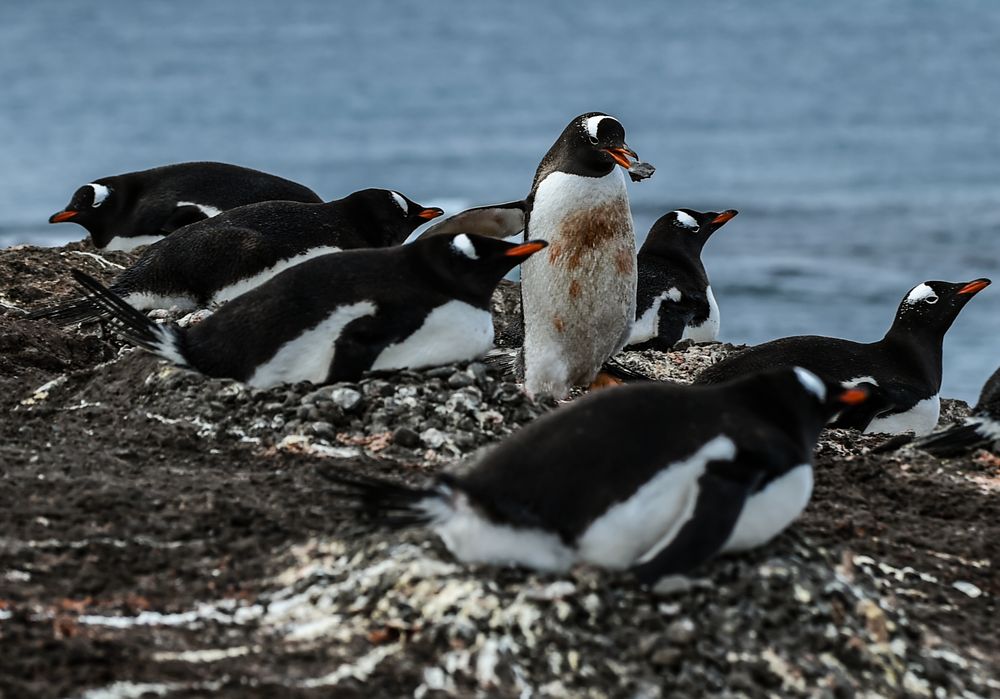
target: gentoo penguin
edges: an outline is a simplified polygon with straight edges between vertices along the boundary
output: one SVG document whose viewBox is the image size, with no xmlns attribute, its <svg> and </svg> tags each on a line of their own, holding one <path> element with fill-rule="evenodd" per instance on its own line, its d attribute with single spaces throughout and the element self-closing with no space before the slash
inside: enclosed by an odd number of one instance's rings
<svg viewBox="0 0 1000 699">
<path fill-rule="evenodd" d="M 465 476 L 442 475 L 428 487 L 418 488 L 326 469 L 322 474 L 339 485 L 340 495 L 374 523 L 392 527 L 427 526 L 461 561 L 519 565 L 540 570 L 563 571 L 580 562 L 610 569 L 630 569 L 647 585 L 664 576 L 686 573 L 719 553 L 749 549 L 767 543 L 798 517 L 809 501 L 812 488 L 812 454 L 820 432 L 829 417 L 841 407 L 864 401 L 866 389 L 844 389 L 798 367 L 759 372 L 719 386 L 697 387 L 663 383 L 634 384 L 611 391 L 597 391 L 528 424 L 485 455 Z"/>
<path fill-rule="evenodd" d="M 1000 369 L 997 369 L 986 382 L 970 417 L 966 418 L 963 424 L 927 436 L 914 442 L 915 446 L 938 456 L 953 456 L 979 448 L 984 448 L 996 451 L 1000 445 Z"/>
<path fill-rule="evenodd" d="M 718 307 L 701 258 L 703 246 L 712 234 L 737 214 L 735 210 L 702 213 L 689 209 L 680 209 L 667 213 L 655 222 L 637 256 L 638 272 L 636 319 L 629 341 L 630 350 L 652 349 L 666 351 L 683 338 L 699 342 L 717 341 L 720 320 Z"/>
<path fill-rule="evenodd" d="M 442 214 L 442 209 L 424 207 L 393 190 L 364 189 L 339 200 L 319 204 L 284 201 L 264 202 L 237 208 L 192 224 L 145 249 L 135 263 L 116 278 L 110 290 L 140 310 L 177 306 L 189 310 L 227 301 L 262 284 L 285 269 L 318 256 L 349 249 L 385 247 L 402 243 L 419 225 Z M 65 325 L 104 315 L 102 307 L 85 298 L 28 314 L 32 318 L 47 318 Z"/>
<path fill-rule="evenodd" d="M 248 168 L 216 162 L 189 162 L 101 178 L 78 188 L 65 209 L 49 217 L 50 224 L 71 221 L 86 228 L 95 247 L 108 250 L 127 250 L 154 242 L 181 227 L 236 207 L 264 201 L 279 200 L 319 203 L 323 200 L 308 188 L 283 178 Z"/>
<path fill-rule="evenodd" d="M 705 369 L 696 379 L 695 383 L 706 384 L 722 382 L 768 367 L 797 365 L 805 367 L 825 378 L 849 386 L 865 385 L 872 397 L 861 407 L 842 410 L 831 424 L 835 427 L 853 427 L 869 433 L 899 433 L 911 431 L 919 436 L 931 432 L 937 423 L 940 409 L 939 393 L 942 377 L 942 345 L 945 334 L 965 304 L 977 293 L 991 283 L 987 278 L 964 283 L 926 281 L 910 290 L 899 305 L 894 321 L 882 340 L 866 344 L 835 338 L 812 336 L 789 337 L 754 346 Z"/>
<path fill-rule="evenodd" d="M 116 321 L 123 335 L 134 343 L 173 362 L 210 376 L 233 378 L 262 388 L 285 382 L 356 380 L 366 370 L 417 368 L 471 359 L 488 351 L 494 339 L 489 297 L 506 272 L 546 245 L 543 240 L 515 244 L 484 237 L 460 235 L 438 236 L 405 246 L 359 250 L 321 256 L 288 269 L 262 285 L 234 299 L 205 320 L 189 329 L 157 324 L 83 273 L 74 270 L 75 278 Z"/>
<path fill-rule="evenodd" d="M 626 144 L 623 124 L 608 114 L 593 112 L 581 115 L 570 122 L 539 164 L 526 203 L 526 238 L 545 240 L 550 244 L 545 254 L 532 257 L 521 268 L 524 327 L 522 358 L 526 391 L 530 394 L 548 394 L 562 399 L 573 385 L 588 385 L 594 380 L 604 361 L 626 345 L 635 315 L 636 285 L 635 237 L 623 173 L 617 166 L 628 169 L 638 157 Z"/>
</svg>

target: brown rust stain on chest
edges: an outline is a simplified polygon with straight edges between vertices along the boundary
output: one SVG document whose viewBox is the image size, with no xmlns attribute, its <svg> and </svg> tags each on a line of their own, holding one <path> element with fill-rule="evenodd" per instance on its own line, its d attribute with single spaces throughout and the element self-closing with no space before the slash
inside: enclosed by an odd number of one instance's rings
<svg viewBox="0 0 1000 699">
<path fill-rule="evenodd" d="M 548 261 L 552 264 L 563 265 L 570 269 L 579 267 L 584 257 L 627 237 L 632 237 L 631 225 L 629 209 L 626 202 L 622 200 L 613 204 L 581 211 L 565 217 L 561 223 L 559 232 L 550 245 L 548 253 Z M 633 265 L 632 256 L 628 256 L 627 269 L 621 269 L 625 261 L 616 259 L 615 264 L 622 273 L 630 272 Z"/>
</svg>

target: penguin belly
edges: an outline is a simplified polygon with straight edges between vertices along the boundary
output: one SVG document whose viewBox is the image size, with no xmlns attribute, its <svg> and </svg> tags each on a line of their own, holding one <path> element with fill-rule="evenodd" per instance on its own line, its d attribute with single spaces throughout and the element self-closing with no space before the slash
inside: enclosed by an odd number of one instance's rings
<svg viewBox="0 0 1000 699">
<path fill-rule="evenodd" d="M 621 171 L 617 168 L 608 175 L 597 179 L 556 172 L 545 178 L 537 188 L 529 225 L 529 237 L 547 240 L 549 249 L 522 264 L 522 295 L 524 311 L 525 340 L 524 345 L 525 389 L 531 394 L 544 393 L 563 398 L 571 386 L 590 384 L 605 360 L 625 346 L 634 320 L 637 278 L 635 240 L 628 200 Z"/>
</svg>

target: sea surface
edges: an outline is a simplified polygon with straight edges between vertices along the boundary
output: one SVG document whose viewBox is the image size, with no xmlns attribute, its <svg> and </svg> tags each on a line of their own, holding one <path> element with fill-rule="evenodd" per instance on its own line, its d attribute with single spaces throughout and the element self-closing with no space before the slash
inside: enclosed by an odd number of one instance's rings
<svg viewBox="0 0 1000 699">
<path fill-rule="evenodd" d="M 604 1 L 471 3 L 456 0 L 344 3 L 310 0 L 278 3 L 37 0 L 0 6 L 0 247 L 22 243 L 56 245 L 83 236 L 79 226 L 45 224 L 78 186 L 98 177 L 179 161 L 220 160 L 267 170 L 304 183 L 330 199 L 370 185 L 398 189 L 419 202 L 453 210 L 524 197 L 541 156 L 571 117 L 591 109 L 613 113 L 625 124 L 630 145 L 658 168 L 653 179 L 631 186 L 630 195 L 640 238 L 659 215 L 676 207 L 741 212 L 710 241 L 705 257 L 722 312 L 722 339 L 754 343 L 792 334 L 826 334 L 866 341 L 881 338 L 906 290 L 924 279 L 1000 278 L 1000 3 L 990 0 L 843 0 L 839 2 L 610 2 Z M 1000 361 L 1000 283 L 972 300 L 946 339 L 943 395 L 971 400 Z"/>
</svg>

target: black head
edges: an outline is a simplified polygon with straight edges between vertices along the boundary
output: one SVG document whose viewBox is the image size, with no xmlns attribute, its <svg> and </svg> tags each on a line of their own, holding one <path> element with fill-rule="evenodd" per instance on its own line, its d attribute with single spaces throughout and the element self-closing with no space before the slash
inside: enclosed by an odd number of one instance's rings
<svg viewBox="0 0 1000 699">
<path fill-rule="evenodd" d="M 728 210 L 721 213 L 715 212 L 700 212 L 689 209 L 678 209 L 662 215 L 652 226 L 642 248 L 643 253 L 667 253 L 677 250 L 686 250 L 699 253 L 710 236 L 739 213 L 735 210 Z"/>
<path fill-rule="evenodd" d="M 355 192 L 336 203 L 344 205 L 354 220 L 359 232 L 374 247 L 385 247 L 401 244 L 417 227 L 443 214 L 443 210 L 435 207 L 424 207 L 396 191 L 383 189 L 371 188 Z"/>
<path fill-rule="evenodd" d="M 600 112 L 591 112 L 576 117 L 566 127 L 539 167 L 542 171 L 550 160 L 556 160 L 552 164 L 562 171 L 583 176 L 600 177 L 610 173 L 617 164 L 627 169 L 632 165 L 632 159 L 638 160 L 637 154 L 626 144 L 624 127 L 616 118 Z"/>
<path fill-rule="evenodd" d="M 943 337 L 965 305 L 979 292 L 991 283 L 989 279 L 978 279 L 965 283 L 954 283 L 942 281 L 929 281 L 923 282 L 910 290 L 900 303 L 890 334 L 902 333 L 939 338 Z"/>
<path fill-rule="evenodd" d="M 421 257 L 434 284 L 447 294 L 481 308 L 489 308 L 490 298 L 495 287 L 509 271 L 536 252 L 547 246 L 546 242 L 537 240 L 520 243 L 510 243 L 499 239 L 461 233 L 453 235 L 439 235 L 416 241 L 407 246 L 415 254 Z"/>
<path fill-rule="evenodd" d="M 114 185 L 106 178 L 80 186 L 64 209 L 52 215 L 49 219 L 49 223 L 57 223 L 71 221 L 79 224 L 88 230 L 96 246 L 101 247 L 107 244 L 106 236 L 108 224 L 118 212 L 121 198 Z"/>
<path fill-rule="evenodd" d="M 857 405 L 867 400 L 870 395 L 865 387 L 845 388 L 835 381 L 822 377 L 802 367 L 782 367 L 758 372 L 731 382 L 730 387 L 738 389 L 753 408 L 755 414 L 770 418 L 801 444 L 810 455 L 821 430 L 833 416 L 848 406 Z"/>
</svg>

